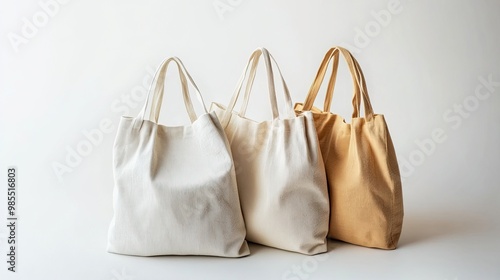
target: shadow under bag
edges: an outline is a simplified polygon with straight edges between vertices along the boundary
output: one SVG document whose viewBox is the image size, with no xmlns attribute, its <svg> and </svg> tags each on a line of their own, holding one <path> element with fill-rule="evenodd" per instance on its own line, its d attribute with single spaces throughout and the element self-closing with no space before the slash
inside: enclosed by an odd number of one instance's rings
<svg viewBox="0 0 500 280">
<path fill-rule="evenodd" d="M 162 63 L 156 73 L 152 83 L 156 81 L 149 120 L 144 119 L 151 91 L 151 87 L 143 109 L 136 118 L 122 117 L 118 128 L 113 151 L 113 161 L 115 185 L 113 194 L 114 200 L 114 215 L 109 229 L 108 244 L 108 251 L 121 254 L 145 256 L 164 255 L 208 255 L 228 257 L 238 257 L 248 255 L 249 249 L 245 239 L 246 233 L 239 200 L 234 167 L 227 139 L 215 113 L 208 113 L 197 87 L 179 59 L 174 57 L 166 60 Z M 169 127 L 158 124 L 159 113 L 162 101 L 166 72 L 170 62 L 176 62 L 181 80 L 184 100 L 191 121 L 190 125 L 174 127 Z M 189 94 L 186 76 L 194 87 L 205 113 L 197 116 L 193 108 Z"/>
<path fill-rule="evenodd" d="M 260 48 L 253 53 L 239 82 L 236 91 L 227 108 L 214 102 L 212 107 L 220 118 L 230 144 L 235 165 L 240 198 L 247 231 L 247 240 L 268 246 L 310 255 L 325 252 L 327 248 L 326 238 L 328 229 L 329 205 L 325 171 L 314 124 L 312 114 L 308 112 L 295 116 L 291 99 L 285 83 L 281 76 L 284 89 L 285 109 L 281 119 L 278 109 L 271 62 L 271 56 L 266 49 Z M 258 61 L 262 55 L 266 66 L 273 120 L 258 122 L 244 117 Z M 243 85 L 251 63 L 251 70 L 241 111 L 236 113 L 233 110 Z"/>
<path fill-rule="evenodd" d="M 363 74 L 356 59 L 345 48 L 335 47 L 328 51 L 320 67 L 304 103 L 295 105 L 297 114 L 312 110 L 327 174 L 331 209 L 329 237 L 358 245 L 386 249 L 392 249 L 396 248 L 402 228 L 403 218 L 403 205 L 401 179 L 397 159 L 391 138 L 383 115 L 374 114 L 368 94 Z M 354 86 L 352 123 L 348 125 L 341 116 L 329 112 L 335 84 L 340 54 L 344 57 L 350 70 Z M 333 58 L 333 71 L 328 85 L 323 111 L 312 106 L 324 78 L 327 67 Z M 365 117 L 360 117 L 360 110 L 361 100 L 363 100 Z"/>
</svg>

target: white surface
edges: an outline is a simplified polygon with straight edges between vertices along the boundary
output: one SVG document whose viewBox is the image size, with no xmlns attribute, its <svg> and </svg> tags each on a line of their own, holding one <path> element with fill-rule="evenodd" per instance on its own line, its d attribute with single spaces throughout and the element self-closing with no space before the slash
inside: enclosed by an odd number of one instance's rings
<svg viewBox="0 0 500 280">
<path fill-rule="evenodd" d="M 43 17 L 38 1 L 0 1 L 0 175 L 5 178 L 7 165 L 19 167 L 19 273 L 7 273 L 5 261 L 0 267 L 0 279 L 372 279 L 500 279 L 500 193 L 499 188 L 500 144 L 500 87 L 475 106 L 473 95 L 481 77 L 492 76 L 493 81 L 500 81 L 500 17 L 500 1 L 403 1 L 389 22 L 377 30 L 371 13 L 386 9 L 390 0 L 364 1 L 162 1 L 69 1 L 42 26 L 14 50 L 8 38 L 12 32 L 22 36 L 23 18 Z M 119 117 L 124 112 L 134 116 L 139 110 L 140 98 L 126 100 L 133 93 L 139 98 L 143 81 L 165 56 L 181 56 L 207 100 L 227 103 L 248 56 L 255 47 L 265 46 L 274 54 L 288 82 L 294 101 L 303 101 L 325 51 L 334 44 L 341 44 L 353 50 L 365 72 L 375 112 L 386 114 L 404 175 L 405 221 L 399 249 L 392 251 L 373 250 L 332 241 L 326 260 L 252 245 L 252 256 L 240 260 L 205 257 L 171 257 L 141 258 L 105 253 L 107 231 L 112 212 L 111 148 Z M 97 129 L 104 120 L 112 125 L 87 155 L 59 180 L 51 166 L 56 162 L 66 165 L 67 147 L 75 149 L 87 140 L 82 132 Z M 271 116 L 261 73 L 249 110 L 250 116 L 263 119 Z M 348 117 L 350 113 L 350 80 L 343 70 L 332 109 Z M 423 157 L 416 142 L 430 137 L 439 128 L 446 137 Z M 166 109 L 161 116 L 162 123 L 172 125 L 188 122 L 187 114 L 166 114 Z M 181 113 L 181 93 L 164 97 L 165 108 Z M 372 28 L 371 37 L 362 44 L 355 41 L 357 29 Z M 236 6 L 219 17 L 212 4 L 229 2 Z M 448 111 L 465 101 L 472 110 L 461 117 Z M 0 222 L 5 223 L 6 191 L 0 191 Z M 0 254 L 5 257 L 6 226 L 0 226 Z M 310 271 L 303 275 L 286 274 L 295 267 Z M 411 170 L 404 162 L 413 162 Z"/>
</svg>

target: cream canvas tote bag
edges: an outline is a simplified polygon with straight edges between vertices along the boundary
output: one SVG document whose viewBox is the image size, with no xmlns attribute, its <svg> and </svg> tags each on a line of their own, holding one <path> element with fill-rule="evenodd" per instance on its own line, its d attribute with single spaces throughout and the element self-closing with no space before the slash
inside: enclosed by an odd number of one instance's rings
<svg viewBox="0 0 500 280">
<path fill-rule="evenodd" d="M 121 117 L 113 149 L 114 187 L 114 214 L 109 230 L 108 251 L 114 253 L 143 256 L 166 255 L 208 255 L 228 257 L 238 257 L 248 255 L 249 251 L 245 238 L 246 233 L 240 205 L 233 162 L 231 156 L 229 145 L 217 117 L 214 113 L 207 113 L 203 100 L 197 87 L 179 59 L 174 57 L 165 60 L 160 66 L 153 80 L 152 87 L 156 79 L 149 119 L 145 119 L 151 87 L 143 108 L 137 117 Z M 167 67 L 172 62 L 177 65 L 181 81 L 186 108 L 192 123 L 184 126 L 172 127 L 157 124 L 163 96 L 163 89 Z M 190 99 L 186 77 L 194 88 L 205 112 L 197 117 Z"/>
<path fill-rule="evenodd" d="M 260 48 L 252 54 L 243 75 L 238 83 L 236 91 L 227 108 L 217 103 L 213 103 L 212 107 L 220 118 L 231 146 L 233 158 L 235 163 L 239 193 L 247 230 L 247 240 L 268 246 L 310 255 L 325 252 L 327 248 L 326 238 L 328 230 L 329 206 L 325 171 L 311 112 L 295 116 L 289 93 L 280 71 L 279 72 L 284 89 L 285 111 L 280 119 L 277 103 L 270 55 L 266 49 Z M 273 120 L 258 122 L 244 117 L 253 79 L 260 56 L 263 56 L 266 67 Z M 233 111 L 249 68 L 252 64 L 242 109 L 239 113 Z"/>
<path fill-rule="evenodd" d="M 401 180 L 395 151 L 384 116 L 373 112 L 364 77 L 358 62 L 345 48 L 335 47 L 328 51 L 320 67 L 304 104 L 296 104 L 295 108 L 298 115 L 302 115 L 305 111 L 312 110 L 326 168 L 329 189 L 331 210 L 329 237 L 359 245 L 387 249 L 392 249 L 396 248 L 402 228 L 403 216 L 403 204 Z M 350 70 L 354 85 L 352 122 L 348 124 L 341 116 L 330 112 L 330 106 L 333 94 L 339 62 L 339 54 L 344 57 Z M 333 68 L 327 91 L 323 110 L 313 107 L 313 104 L 324 78 L 328 65 L 332 59 Z M 360 117 L 361 100 L 363 100 L 365 117 Z"/>
</svg>

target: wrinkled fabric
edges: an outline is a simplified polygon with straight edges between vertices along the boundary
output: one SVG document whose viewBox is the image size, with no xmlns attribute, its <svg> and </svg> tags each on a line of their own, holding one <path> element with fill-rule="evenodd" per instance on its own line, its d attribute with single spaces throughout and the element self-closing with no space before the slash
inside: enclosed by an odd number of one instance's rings
<svg viewBox="0 0 500 280">
<path fill-rule="evenodd" d="M 326 238 L 328 231 L 329 205 L 325 171 L 312 116 L 310 112 L 293 119 L 276 120 L 259 123 L 233 114 L 225 131 L 230 144 L 235 165 L 240 199 L 247 231 L 247 240 L 259 244 L 310 255 L 326 252 L 327 248 Z M 215 111 L 219 117 L 223 116 L 225 109 L 221 104 L 213 103 L 211 109 Z"/>
<path fill-rule="evenodd" d="M 109 231 L 108 251 L 122 254 L 146 256 L 161 255 L 210 255 L 232 257 L 248 255 L 249 250 L 245 240 L 245 229 L 239 201 L 233 164 L 227 141 L 216 116 L 212 113 L 203 115 L 191 126 L 177 127 L 165 127 L 146 120 L 139 131 L 134 131 L 132 118 L 122 118 L 118 130 L 114 147 L 114 173 L 115 177 L 114 200 L 114 215 Z"/>
<path fill-rule="evenodd" d="M 352 124 L 345 123 L 343 117 L 330 113 L 313 113 L 322 153 L 325 164 L 329 189 L 331 210 L 329 237 L 358 245 L 388 249 L 396 248 L 401 232 L 403 219 L 403 206 L 400 175 L 394 147 L 383 115 L 376 115 L 369 123 L 363 118 L 352 119 Z M 297 104 L 297 109 L 302 105 Z"/>
</svg>

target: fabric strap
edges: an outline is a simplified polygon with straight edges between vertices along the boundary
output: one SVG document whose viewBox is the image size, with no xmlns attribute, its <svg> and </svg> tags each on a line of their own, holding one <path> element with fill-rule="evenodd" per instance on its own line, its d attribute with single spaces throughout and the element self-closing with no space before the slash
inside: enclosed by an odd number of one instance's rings
<svg viewBox="0 0 500 280">
<path fill-rule="evenodd" d="M 154 122 L 158 123 L 159 116 L 161 109 L 161 105 L 163 100 L 166 74 L 169 64 L 173 61 L 177 66 L 183 94 L 184 101 L 191 123 L 195 121 L 197 118 L 189 93 L 188 80 L 195 90 L 197 95 L 197 97 L 203 108 L 205 113 L 208 113 L 202 96 L 196 84 L 180 59 L 176 57 L 171 57 L 164 60 L 160 65 L 156 71 L 153 79 L 151 83 L 145 103 L 135 120 L 134 128 L 140 129 L 145 118 L 145 114 L 148 106 L 151 93 L 153 90 L 153 95 L 149 119 Z"/>
<path fill-rule="evenodd" d="M 365 112 L 365 117 L 370 121 L 373 117 L 373 111 L 369 97 L 364 76 L 358 62 L 349 51 L 341 47 L 332 47 L 326 54 L 317 73 L 317 74 L 304 103 L 303 110 L 311 110 L 319 90 L 324 79 L 327 68 L 331 60 L 333 60 L 331 77 L 327 89 L 324 105 L 323 112 L 329 112 L 334 90 L 338 70 L 339 58 L 339 54 L 342 54 L 349 68 L 353 83 L 353 100 L 352 98 L 353 110 L 352 117 L 355 118 L 359 117 L 360 111 L 361 99 L 363 101 Z"/>
<path fill-rule="evenodd" d="M 281 71 L 276 61 L 268 51 L 266 48 L 257 48 L 252 54 L 246 66 L 243 74 L 239 80 L 233 96 L 230 101 L 222 120 L 222 125 L 226 126 L 231 118 L 231 114 L 239 97 L 243 84 L 249 70 L 250 68 L 250 74 L 247 81 L 244 98 L 240 112 L 237 114 L 241 117 L 244 117 L 247 109 L 250 93 L 256 73 L 257 66 L 261 55 L 264 57 L 265 64 L 267 72 L 269 95 L 272 111 L 273 119 L 278 119 L 280 116 L 279 110 L 277 104 L 276 92 L 275 88 L 274 77 L 271 60 L 274 61 L 279 73 L 283 86 L 286 111 L 284 118 L 294 118 L 295 116 L 291 99 L 288 88 L 284 79 Z"/>
</svg>

